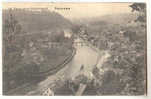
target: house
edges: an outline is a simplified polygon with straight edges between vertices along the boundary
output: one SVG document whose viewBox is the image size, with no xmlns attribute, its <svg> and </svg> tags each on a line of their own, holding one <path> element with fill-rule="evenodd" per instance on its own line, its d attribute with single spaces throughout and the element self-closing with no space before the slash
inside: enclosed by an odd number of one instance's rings
<svg viewBox="0 0 151 99">
<path fill-rule="evenodd" d="M 69 29 L 65 29 L 64 32 L 64 37 L 71 38 L 72 34 L 72 31 Z"/>
</svg>

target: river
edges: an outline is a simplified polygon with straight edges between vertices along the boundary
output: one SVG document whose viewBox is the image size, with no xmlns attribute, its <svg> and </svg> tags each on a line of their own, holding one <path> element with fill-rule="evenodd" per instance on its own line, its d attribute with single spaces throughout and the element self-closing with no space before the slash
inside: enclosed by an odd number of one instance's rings
<svg viewBox="0 0 151 99">
<path fill-rule="evenodd" d="M 80 69 L 82 65 L 84 66 L 84 70 L 87 72 L 91 72 L 93 68 L 97 61 L 98 57 L 99 55 L 100 57 L 100 54 L 92 48 L 88 46 L 86 45 L 88 44 L 85 44 L 81 46 L 81 44 L 77 44 L 75 45 L 74 43 L 74 47 L 76 48 L 76 54 L 71 61 L 72 62 L 70 62 L 62 69 L 55 74 L 53 75 L 48 76 L 45 80 L 38 82 L 40 83 L 34 84 L 33 84 L 24 89 L 21 90 L 29 89 L 23 94 L 30 95 L 39 95 L 43 92 L 48 88 L 50 88 L 54 86 L 56 84 L 53 84 L 59 80 L 57 79 L 64 79 L 64 80 L 74 77 L 79 74 Z M 97 63 L 101 65 L 105 60 L 103 59 L 107 59 L 105 58 L 109 57 L 109 54 L 105 54 L 104 56 L 105 56 L 104 58 L 100 58 L 99 62 Z M 75 42 L 78 41 L 83 42 L 83 40 L 81 39 L 76 39 Z"/>
<path fill-rule="evenodd" d="M 75 45 L 74 43 L 74 47 L 76 48 L 76 54 L 73 58 L 72 61 L 67 64 L 63 69 L 59 71 L 54 75 L 49 76 L 48 78 L 43 81 L 40 82 L 40 84 L 39 82 L 35 91 L 37 90 L 41 91 L 39 90 L 44 90 L 48 88 L 55 81 L 60 78 L 67 79 L 72 78 L 79 74 L 80 69 L 82 65 L 84 66 L 84 70 L 88 72 L 88 71 L 92 71 L 93 68 L 96 63 L 98 55 L 98 53 L 91 48 L 89 47 L 85 44 L 86 45 L 77 44 Z M 79 42 L 83 41 L 80 39 L 76 39 L 75 42 L 79 41 Z M 31 92 L 28 93 L 31 94 L 35 92 L 33 91 Z"/>
<path fill-rule="evenodd" d="M 76 76 L 79 72 L 82 65 L 84 66 L 84 70 L 87 71 L 92 71 L 93 67 L 96 63 L 98 55 L 98 53 L 91 48 L 86 45 L 82 44 L 82 45 L 80 44 L 76 44 L 78 45 L 75 45 L 76 50 L 76 54 L 73 59 L 68 65 L 69 65 L 66 74 L 65 72 L 65 77 L 70 77 L 68 78 Z M 77 40 L 81 41 L 80 39 Z"/>
</svg>

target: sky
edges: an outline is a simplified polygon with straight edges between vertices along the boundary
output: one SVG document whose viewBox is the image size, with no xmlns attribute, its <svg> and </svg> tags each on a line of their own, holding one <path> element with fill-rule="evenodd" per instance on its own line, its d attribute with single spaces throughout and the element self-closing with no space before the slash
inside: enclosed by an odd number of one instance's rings
<svg viewBox="0 0 151 99">
<path fill-rule="evenodd" d="M 6 2 L 2 4 L 2 5 L 4 9 L 11 8 L 48 8 L 50 11 L 54 11 L 59 13 L 65 17 L 71 19 L 76 19 L 90 17 L 96 17 L 110 14 L 125 13 L 129 13 L 131 12 L 131 8 L 128 6 L 132 3 L 33 3 L 35 2 L 31 3 L 32 2 L 28 3 L 27 2 L 25 3 L 21 2 L 19 3 L 15 3 L 11 2 L 7 3 Z M 59 10 L 54 8 L 70 8 L 70 10 Z"/>
</svg>

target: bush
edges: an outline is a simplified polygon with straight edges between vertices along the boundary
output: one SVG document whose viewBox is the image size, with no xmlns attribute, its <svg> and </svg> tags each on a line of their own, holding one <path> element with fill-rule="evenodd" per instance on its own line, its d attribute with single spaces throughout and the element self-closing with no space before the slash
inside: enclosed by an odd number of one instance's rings
<svg viewBox="0 0 151 99">
<path fill-rule="evenodd" d="M 120 81 L 120 76 L 114 73 L 114 72 L 110 70 L 106 72 L 105 73 L 103 76 L 102 81 L 103 79 L 102 84 L 99 89 L 99 93 L 103 95 L 113 95 L 120 94 L 121 91 L 124 87 L 123 83 Z"/>
</svg>

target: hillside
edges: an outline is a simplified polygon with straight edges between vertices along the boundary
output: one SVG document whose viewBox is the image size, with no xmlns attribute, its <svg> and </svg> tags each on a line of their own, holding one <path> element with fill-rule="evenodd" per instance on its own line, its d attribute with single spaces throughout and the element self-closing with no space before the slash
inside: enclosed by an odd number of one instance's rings
<svg viewBox="0 0 151 99">
<path fill-rule="evenodd" d="M 11 10 L 3 10 L 3 25 L 2 23 L 3 29 L 3 57 L 4 61 L 3 66 L 3 73 L 4 91 L 3 89 L 4 94 L 9 91 L 25 84 L 30 83 L 36 80 L 36 81 L 40 81 L 41 77 L 43 80 L 46 76 L 34 78 L 32 75 L 36 73 L 47 72 L 47 73 L 53 70 L 57 70 L 56 71 L 52 73 L 55 73 L 61 69 L 63 67 L 59 65 L 64 62 L 72 53 L 72 39 L 64 37 L 64 30 L 66 29 L 70 29 L 71 28 L 69 27 L 73 25 L 69 21 L 59 14 L 57 13 L 44 10 L 45 11 L 35 11 L 24 9 L 14 9 L 9 12 Z"/>
<path fill-rule="evenodd" d="M 56 29 L 60 28 L 58 29 L 70 28 L 71 26 L 71 22 L 59 14 L 55 12 L 51 12 L 48 10 L 36 11 L 24 9 L 13 9 L 15 10 L 11 10 L 11 12 L 15 17 L 21 25 L 23 30 L 23 31 L 28 32 L 44 31 L 48 31 Z M 3 10 L 3 20 L 5 20 L 8 16 L 9 10 Z"/>
</svg>

